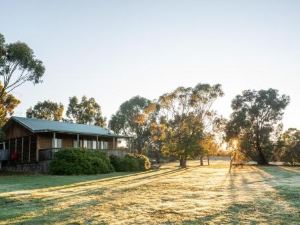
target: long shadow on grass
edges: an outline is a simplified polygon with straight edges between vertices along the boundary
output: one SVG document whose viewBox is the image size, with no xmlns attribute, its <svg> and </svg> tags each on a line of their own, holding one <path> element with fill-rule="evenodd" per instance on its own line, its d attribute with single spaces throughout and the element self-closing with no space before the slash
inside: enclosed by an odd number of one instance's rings
<svg viewBox="0 0 300 225">
<path fill-rule="evenodd" d="M 280 196 L 284 198 L 288 203 L 298 209 L 298 214 L 300 217 L 300 191 L 299 193 L 300 187 L 299 181 L 300 179 L 300 174 L 296 171 L 289 170 L 283 167 L 275 166 L 271 166 L 269 167 L 258 167 L 256 168 L 262 172 L 263 173 L 264 172 L 273 176 L 272 180 L 274 180 L 273 184 L 271 184 L 273 188 L 275 188 Z"/>
<path fill-rule="evenodd" d="M 92 207 L 96 207 L 103 202 L 99 200 L 88 200 L 79 204 L 73 205 L 69 207 L 60 210 L 51 208 L 51 207 L 47 208 L 47 211 L 43 210 L 39 210 L 33 217 L 29 218 L 25 214 L 16 216 L 14 221 L 9 224 L 20 225 L 38 225 L 60 223 L 64 222 L 64 224 L 82 224 L 82 222 L 85 224 L 95 224 L 96 221 L 98 222 L 96 224 L 104 224 L 102 225 L 110 224 L 109 222 L 105 221 L 105 219 L 100 217 L 102 214 L 100 210 L 97 215 L 91 216 L 87 216 L 88 211 L 87 208 Z M 115 208 L 111 210 L 116 210 Z"/>
<path fill-rule="evenodd" d="M 109 174 L 97 175 L 75 176 L 60 176 L 38 175 L 17 175 L 1 177 L 0 182 L 0 194 L 3 193 L 19 191 L 35 190 L 36 189 L 55 187 L 70 185 L 78 183 L 86 182 L 105 179 L 117 179 L 126 176 L 134 176 L 140 173 L 113 173 Z"/>
<path fill-rule="evenodd" d="M 22 201 L 23 212 L 11 216 L 2 217 L 2 221 L 13 218 L 17 218 L 13 224 L 49 224 L 62 221 L 75 222 L 79 222 L 89 224 L 97 221 L 97 224 L 109 224 L 109 222 L 104 219 L 110 218 L 101 214 L 101 208 L 99 208 L 99 212 L 95 210 L 89 218 L 86 214 L 89 209 L 93 209 L 93 207 L 102 206 L 100 205 L 111 201 L 111 205 L 112 215 L 117 215 L 117 212 L 127 210 L 123 206 L 115 205 L 114 201 L 105 198 L 91 199 L 88 198 L 84 201 L 71 205 L 69 205 L 62 209 L 57 209 L 56 204 L 69 200 L 63 196 L 60 198 L 45 200 L 41 199 L 35 200 Z M 253 224 L 262 223 L 285 224 L 295 224 L 300 219 L 300 215 L 290 215 L 290 212 L 286 212 L 281 206 L 275 206 L 275 212 L 274 209 L 274 204 L 268 204 L 262 201 L 240 202 L 237 200 L 235 192 L 239 187 L 238 183 L 236 183 L 239 176 L 238 171 L 236 171 L 232 174 L 228 174 L 229 184 L 226 190 L 230 192 L 231 202 L 223 210 L 208 212 L 205 213 L 206 215 L 193 218 L 181 222 L 181 224 L 235 224 L 248 223 Z M 144 179 L 148 182 L 167 176 L 185 172 L 186 170 L 175 169 L 166 171 L 159 174 L 149 174 L 141 178 L 139 177 L 134 180 L 139 181 Z M 75 192 L 73 198 L 97 194 L 100 196 L 105 193 L 108 189 L 100 188 L 87 189 L 86 191 L 79 193 Z M 9 202 L 11 199 L 1 199 L 6 202 L 7 206 L 3 204 L 1 208 L 5 206 L 7 210 L 11 210 L 20 207 L 20 202 Z M 34 211 L 35 215 L 31 217 L 26 214 Z M 164 224 L 173 224 L 179 221 L 171 221 Z M 132 180 L 127 180 L 128 184 L 132 183 Z M 126 186 L 126 181 L 121 184 Z M 247 184 L 247 180 L 241 180 Z M 255 219 L 255 215 L 259 215 L 259 217 Z M 151 221 L 155 223 L 155 218 Z M 142 183 L 139 185 L 143 185 L 146 183 Z M 116 218 L 110 216 L 111 218 L 116 219 Z M 93 191 L 99 191 L 96 193 Z"/>
<path fill-rule="evenodd" d="M 125 183 L 131 184 L 135 182 L 142 181 L 149 181 L 154 179 L 159 178 L 170 175 L 170 174 L 187 172 L 186 171 L 189 169 L 183 169 L 180 168 L 176 169 L 172 169 L 174 170 L 167 169 L 153 170 L 145 172 L 133 173 L 126 175 L 126 174 L 118 176 L 113 178 L 103 179 L 98 179 L 90 181 L 84 182 L 79 182 L 72 184 L 68 185 L 64 185 L 51 188 L 49 191 L 56 191 L 63 190 L 67 191 L 69 189 L 71 190 L 77 187 L 81 187 L 85 186 L 88 188 L 92 185 L 97 184 L 100 188 L 103 182 L 106 187 L 105 183 L 108 182 L 113 181 L 118 182 L 118 185 L 123 184 L 127 184 Z M 163 170 L 167 170 L 168 171 L 163 171 Z"/>
<path fill-rule="evenodd" d="M 144 174 L 149 174 L 157 172 L 157 170 L 152 170 L 144 172 L 119 172 L 107 174 L 95 175 L 89 175 L 67 176 L 61 176 L 39 175 L 17 175 L 7 176 L 1 177 L 0 182 L 0 194 L 5 193 L 19 191 L 26 191 L 45 188 L 49 188 L 62 187 L 66 186 L 80 184 L 85 183 L 87 184 L 95 182 L 113 180 L 119 179 L 127 177 L 132 177 Z"/>
<path fill-rule="evenodd" d="M 38 189 L 49 188 L 66 188 L 66 186 L 70 186 L 74 187 L 77 185 L 83 185 L 84 182 L 87 185 L 101 181 L 110 181 L 124 178 L 128 177 L 133 177 L 143 175 L 154 174 L 146 177 L 149 178 L 159 176 L 161 175 L 160 171 L 167 170 L 167 172 L 163 172 L 166 174 L 184 170 L 179 168 L 173 169 L 165 168 L 163 169 L 155 170 L 151 170 L 144 172 L 120 172 L 107 174 L 97 175 L 90 175 L 68 176 L 61 176 L 39 175 L 19 175 L 1 176 L 0 183 L 0 194 L 5 193 L 19 191 L 26 191 Z M 140 180 L 145 179 L 142 177 L 135 180 Z M 188 169 L 184 169 L 187 171 Z"/>
<path fill-rule="evenodd" d="M 200 216 L 197 218 L 181 221 L 183 225 L 213 224 L 285 224 L 283 225 L 299 224 L 300 218 L 300 210 L 298 214 L 293 214 L 285 209 L 285 207 L 278 204 L 276 204 L 276 200 L 273 200 L 274 204 L 270 204 L 269 199 L 256 199 L 252 201 L 244 202 L 238 200 L 237 192 L 242 188 L 244 192 L 250 194 L 260 190 L 255 190 L 247 185 L 253 183 L 248 181 L 247 174 L 239 173 L 239 169 L 234 169 L 232 172 L 227 174 L 225 179 L 229 181 L 227 188 L 224 190 L 229 192 L 230 203 L 226 205 L 225 209 L 216 211 L 212 210 L 211 212 L 204 212 L 205 216 Z M 270 180 L 262 170 L 261 172 L 262 182 Z M 300 200 L 293 193 L 293 203 Z M 278 177 L 278 172 L 274 171 L 272 173 L 276 180 L 276 174 Z M 291 177 L 291 174 L 285 174 L 286 177 Z M 173 224 L 173 221 L 171 221 L 164 224 Z M 287 173 L 281 167 L 283 173 Z M 240 178 L 241 183 L 237 182 Z M 263 167 L 258 169 L 267 169 Z M 260 171 L 252 171 L 254 173 Z M 280 190 L 277 191 L 282 194 Z"/>
<path fill-rule="evenodd" d="M 56 201 L 58 202 L 62 200 L 62 198 L 65 200 L 69 200 L 80 196 L 84 196 L 88 197 L 92 195 L 101 194 L 106 190 L 110 190 L 114 193 L 119 193 L 133 189 L 137 188 L 138 186 L 153 182 L 157 179 L 161 179 L 172 174 L 179 174 L 187 172 L 188 169 L 174 169 L 174 170 L 163 172 L 157 174 L 151 175 L 153 173 L 139 173 L 135 175 L 141 175 L 142 177 L 133 178 L 128 180 L 126 178 L 136 177 L 134 176 L 119 177 L 119 179 L 111 179 L 99 180 L 91 182 L 85 183 L 79 183 L 74 185 L 68 186 L 64 186 L 51 189 L 51 191 L 58 191 L 62 190 L 65 192 L 69 192 L 65 196 L 61 197 L 52 198 L 48 201 Z M 116 181 L 115 186 L 116 184 L 116 189 L 113 189 L 106 187 L 114 184 L 105 184 L 105 182 L 112 181 Z M 82 187 L 86 185 L 86 188 L 81 190 L 80 192 L 78 191 L 73 192 L 73 189 L 77 187 Z M 98 184 L 92 188 L 89 186 L 94 184 Z M 123 188 L 120 188 L 120 184 L 124 186 Z M 127 183 L 129 187 L 126 187 Z M 134 184 L 132 187 L 130 185 Z M 104 183 L 104 185 L 100 184 Z"/>
<path fill-rule="evenodd" d="M 108 185 L 101 186 L 101 182 L 111 181 L 113 180 L 117 182 L 109 185 L 117 185 L 115 186 L 130 184 L 137 182 L 137 186 L 131 187 L 134 189 L 139 185 L 143 185 L 157 179 L 174 174 L 188 171 L 185 169 L 172 169 L 174 170 L 167 169 L 167 171 L 159 172 L 161 171 L 151 171 L 142 173 L 138 173 L 125 176 L 118 175 L 120 176 L 109 179 L 99 179 L 86 183 L 75 183 L 75 186 L 58 186 L 53 189 L 54 191 L 63 190 L 67 194 L 56 197 L 55 196 L 44 199 L 40 197 L 34 199 L 30 196 L 18 200 L 18 195 L 14 195 L 6 197 L 0 197 L 0 208 L 6 208 L 2 213 L 0 209 L 0 221 L 12 220 L 19 221 L 20 224 L 35 224 L 39 221 L 42 222 L 47 215 L 43 215 L 46 209 L 48 215 L 48 211 L 53 214 L 58 214 L 62 216 L 66 213 L 65 217 L 72 216 L 68 213 L 78 209 L 84 209 L 87 205 L 91 205 L 88 197 L 95 195 L 102 196 L 106 191 L 110 191 L 113 189 L 105 186 Z M 81 202 L 77 204 L 69 206 L 66 210 L 60 210 L 57 212 L 52 210 L 56 205 L 80 197 L 87 197 L 87 201 Z M 75 188 L 79 186 L 85 186 L 87 187 L 76 192 L 70 189 Z M 100 200 L 90 200 L 95 204 L 101 204 Z M 93 183 L 100 184 L 91 188 L 87 185 L 95 184 Z M 139 175 L 143 176 L 126 180 L 126 178 L 133 177 Z M 30 217 L 29 212 L 39 216 L 34 216 Z M 121 179 L 125 177 L 125 181 Z M 146 182 L 139 182 L 142 180 Z M 67 185 L 69 183 L 63 182 Z M 157 174 L 151 174 L 157 172 Z M 70 191 L 68 191 L 69 187 Z"/>
<path fill-rule="evenodd" d="M 201 217 L 196 218 L 183 221 L 182 224 L 187 225 L 210 224 L 263 224 L 278 224 L 285 225 L 298 224 L 300 218 L 299 215 L 292 215 L 288 211 L 280 210 L 280 206 L 274 214 L 274 209 L 272 205 L 270 205 L 260 202 L 256 202 L 255 201 L 251 202 L 231 203 L 226 209 L 215 212 L 206 212 L 208 215 Z M 169 224 L 173 224 L 171 221 Z"/>
</svg>

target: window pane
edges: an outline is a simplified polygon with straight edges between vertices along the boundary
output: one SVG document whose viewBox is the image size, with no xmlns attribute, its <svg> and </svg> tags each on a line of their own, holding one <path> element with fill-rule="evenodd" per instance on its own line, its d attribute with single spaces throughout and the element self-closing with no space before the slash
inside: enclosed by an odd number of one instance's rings
<svg viewBox="0 0 300 225">
<path fill-rule="evenodd" d="M 75 148 L 80 146 L 77 146 L 77 140 L 73 140 L 73 147 L 75 147 Z"/>
<path fill-rule="evenodd" d="M 93 149 L 92 142 L 93 141 L 89 140 L 87 141 L 88 145 L 87 144 L 88 149 Z"/>
<path fill-rule="evenodd" d="M 87 140 L 84 140 L 83 143 L 83 148 L 87 148 L 88 147 L 88 143 Z"/>
<path fill-rule="evenodd" d="M 55 139 L 55 148 L 62 148 L 62 139 Z"/>
<path fill-rule="evenodd" d="M 96 141 L 92 141 L 92 149 L 97 149 L 97 142 Z"/>
<path fill-rule="evenodd" d="M 103 149 L 108 149 L 108 142 L 104 141 L 103 144 Z"/>
</svg>

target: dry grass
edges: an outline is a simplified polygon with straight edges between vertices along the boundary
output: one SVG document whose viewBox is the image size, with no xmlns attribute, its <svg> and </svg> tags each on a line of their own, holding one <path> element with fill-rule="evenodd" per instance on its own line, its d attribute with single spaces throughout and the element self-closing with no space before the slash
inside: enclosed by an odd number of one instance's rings
<svg viewBox="0 0 300 225">
<path fill-rule="evenodd" d="M 272 167 L 247 167 L 234 169 L 231 174 L 228 174 L 228 163 L 220 161 L 209 167 L 199 167 L 197 162 L 189 162 L 189 169 L 178 169 L 176 164 L 167 164 L 159 170 L 133 174 L 117 173 L 112 175 L 59 177 L 55 176 L 27 176 L 13 175 L 0 177 L 0 224 L 299 224 L 300 218 L 300 168 Z"/>
</svg>

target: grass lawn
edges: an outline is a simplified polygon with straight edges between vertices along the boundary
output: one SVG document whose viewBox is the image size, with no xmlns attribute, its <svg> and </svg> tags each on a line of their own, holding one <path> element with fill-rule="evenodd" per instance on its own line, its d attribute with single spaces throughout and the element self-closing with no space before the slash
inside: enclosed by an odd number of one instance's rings
<svg viewBox="0 0 300 225">
<path fill-rule="evenodd" d="M 158 170 L 141 173 L 116 173 L 107 175 L 87 176 L 68 176 L 0 175 L 0 224 L 151 224 L 290 224 L 300 224 L 300 168 L 278 167 L 252 167 L 236 168 L 228 175 L 228 163 L 220 161 L 209 167 L 199 167 L 197 162 L 189 162 L 189 169 L 179 169 L 176 164 L 167 164 Z"/>
</svg>

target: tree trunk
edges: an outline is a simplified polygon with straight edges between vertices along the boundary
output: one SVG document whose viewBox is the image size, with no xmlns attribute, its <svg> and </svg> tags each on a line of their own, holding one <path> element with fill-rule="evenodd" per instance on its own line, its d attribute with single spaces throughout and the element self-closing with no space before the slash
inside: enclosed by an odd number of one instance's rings
<svg viewBox="0 0 300 225">
<path fill-rule="evenodd" d="M 186 168 L 187 166 L 186 160 L 187 161 L 185 156 L 181 156 L 180 159 L 180 167 L 182 168 Z"/>
<path fill-rule="evenodd" d="M 259 157 L 257 160 L 258 165 L 268 165 L 268 162 L 264 154 L 263 154 L 260 141 L 259 133 L 257 130 L 256 135 L 256 148 L 258 153 L 258 157 Z"/>
<path fill-rule="evenodd" d="M 229 173 L 231 173 L 233 162 L 233 157 L 231 155 L 230 160 L 230 164 Z"/>
<path fill-rule="evenodd" d="M 159 151 L 157 151 L 155 152 L 156 160 L 157 164 L 160 164 L 160 155 Z"/>
<path fill-rule="evenodd" d="M 200 159 L 200 166 L 203 166 L 204 164 L 203 160 L 203 156 L 201 154 Z"/>
<path fill-rule="evenodd" d="M 233 166 L 234 161 L 235 163 L 236 156 L 236 152 L 233 152 L 231 156 L 230 157 L 230 165 L 229 172 L 230 174 Z"/>
<path fill-rule="evenodd" d="M 139 142 L 137 145 L 137 150 L 138 154 L 142 154 L 142 146 Z"/>
<path fill-rule="evenodd" d="M 259 155 L 259 159 L 257 161 L 258 165 L 268 165 L 268 162 L 264 154 L 263 153 L 261 147 L 260 149 L 260 145 L 257 150 Z"/>
<path fill-rule="evenodd" d="M 208 166 L 210 166 L 210 157 L 211 156 L 207 155 Z"/>
</svg>

